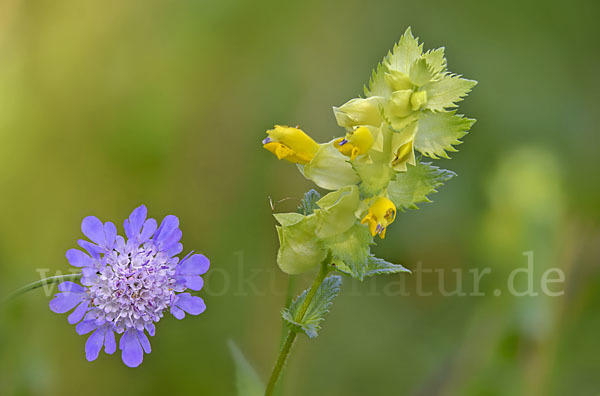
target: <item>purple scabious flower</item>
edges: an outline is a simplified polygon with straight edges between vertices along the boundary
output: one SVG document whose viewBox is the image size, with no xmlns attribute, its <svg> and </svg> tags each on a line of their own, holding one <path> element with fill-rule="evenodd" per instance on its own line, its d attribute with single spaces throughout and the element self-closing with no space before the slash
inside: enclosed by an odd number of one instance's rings
<svg viewBox="0 0 600 396">
<path fill-rule="evenodd" d="M 143 205 L 134 210 L 124 222 L 124 228 L 127 240 L 118 235 L 115 225 L 110 222 L 103 223 L 92 215 L 82 221 L 82 233 L 92 241 L 79 240 L 78 244 L 88 253 L 75 249 L 67 251 L 66 256 L 70 264 L 82 270 L 81 285 L 71 282 L 63 282 L 58 287 L 60 291 L 49 304 L 51 310 L 57 313 L 65 313 L 75 308 L 68 317 L 68 322 L 76 325 L 76 332 L 81 335 L 92 332 L 85 345 L 86 358 L 89 362 L 95 360 L 103 346 L 106 353 L 113 354 L 117 347 L 115 332 L 120 335 L 119 348 L 122 352 L 122 360 L 128 367 L 137 367 L 142 363 L 144 352 L 149 355 L 151 348 L 146 332 L 151 336 L 155 336 L 155 324 L 167 309 L 178 319 L 183 319 L 186 312 L 196 316 L 206 309 L 202 298 L 185 293 L 186 289 L 197 291 L 203 287 L 202 274 L 206 273 L 211 263 L 203 254 L 189 254 L 180 261 L 177 256 L 184 249 L 180 241 L 182 234 L 177 216 L 166 216 L 158 228 L 156 220 L 147 217 L 147 208 Z"/>
</svg>

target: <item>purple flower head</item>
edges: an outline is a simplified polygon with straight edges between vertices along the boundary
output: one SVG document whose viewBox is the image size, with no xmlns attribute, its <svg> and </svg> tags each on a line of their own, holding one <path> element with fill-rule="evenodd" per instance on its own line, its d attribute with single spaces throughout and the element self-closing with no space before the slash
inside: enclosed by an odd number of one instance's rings
<svg viewBox="0 0 600 396">
<path fill-rule="evenodd" d="M 184 292 L 188 289 L 196 291 L 201 290 L 203 283 L 201 275 L 207 272 L 210 262 L 204 255 L 190 253 L 180 261 L 177 255 L 183 251 L 178 217 L 167 215 L 158 227 L 155 219 L 147 219 L 147 208 L 143 205 L 134 210 L 124 222 L 124 229 L 127 240 L 117 234 L 116 226 L 110 222 L 103 223 L 91 215 L 82 221 L 82 233 L 92 241 L 78 240 L 79 244 L 86 252 L 76 249 L 67 250 L 66 256 L 70 264 L 82 269 L 81 285 L 71 282 L 64 282 L 59 285 L 59 291 L 50 302 L 50 309 L 58 314 L 73 310 L 68 317 L 68 322 L 76 325 L 77 334 L 91 333 L 85 345 L 86 358 L 90 361 L 95 360 L 103 346 L 106 353 L 111 354 L 118 348 L 114 333 L 121 334 L 119 348 L 122 352 L 122 360 L 128 367 L 137 367 L 142 363 L 143 355 L 152 352 L 146 332 L 153 337 L 155 333 L 155 325 L 167 310 L 178 319 L 183 319 L 185 314 L 198 315 L 206 309 L 203 299 Z"/>
</svg>

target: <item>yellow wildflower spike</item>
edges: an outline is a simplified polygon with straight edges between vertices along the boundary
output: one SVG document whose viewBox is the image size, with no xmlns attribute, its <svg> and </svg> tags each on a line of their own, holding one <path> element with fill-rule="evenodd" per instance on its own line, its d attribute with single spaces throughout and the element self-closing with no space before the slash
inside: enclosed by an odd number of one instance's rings
<svg viewBox="0 0 600 396">
<path fill-rule="evenodd" d="M 395 220 L 396 212 L 396 207 L 392 201 L 385 197 L 377 197 L 368 210 L 368 212 L 362 220 L 361 224 L 367 223 L 372 236 L 378 235 L 383 239 L 385 238 L 386 228 Z"/>
<path fill-rule="evenodd" d="M 319 145 L 305 133 L 301 129 L 287 126 L 275 125 L 275 128 L 267 131 L 268 137 L 262 141 L 263 147 L 277 156 L 278 159 L 284 159 L 291 162 L 305 165 L 309 163 L 318 151 Z"/>
<path fill-rule="evenodd" d="M 359 155 L 366 154 L 370 149 L 374 140 L 369 128 L 365 126 L 362 126 L 354 130 L 348 132 L 345 137 L 335 140 L 334 145 L 343 154 L 350 157 L 352 161 Z"/>
</svg>

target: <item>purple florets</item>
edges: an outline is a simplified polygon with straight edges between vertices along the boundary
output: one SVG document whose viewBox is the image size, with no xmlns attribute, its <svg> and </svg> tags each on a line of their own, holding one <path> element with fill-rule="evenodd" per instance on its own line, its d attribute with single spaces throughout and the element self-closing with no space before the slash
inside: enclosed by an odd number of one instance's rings
<svg viewBox="0 0 600 396">
<path fill-rule="evenodd" d="M 59 285 L 59 292 L 50 303 L 51 310 L 57 313 L 65 313 L 75 308 L 68 318 L 68 323 L 77 324 L 76 329 L 78 334 L 92 333 L 85 345 L 86 359 L 95 361 L 103 345 L 106 353 L 111 354 L 116 351 L 115 333 L 122 334 L 118 347 L 122 350 L 122 360 L 127 366 L 136 367 L 142 362 L 144 353 L 152 352 L 145 331 L 152 337 L 155 333 L 154 322 L 158 322 L 167 308 L 178 319 L 183 319 L 186 312 L 196 316 L 205 310 L 205 304 L 201 298 L 183 292 L 187 289 L 198 291 L 204 286 L 201 276 L 209 269 L 209 260 L 203 255 L 190 253 L 180 261 L 176 256 L 184 250 L 180 241 L 182 234 L 177 216 L 166 216 L 158 229 L 156 219 L 146 219 L 148 209 L 143 205 L 134 210 L 124 224 L 127 241 L 117 234 L 116 226 L 110 222 L 103 223 L 91 215 L 82 221 L 82 231 L 93 243 L 83 240 L 77 242 L 89 254 L 77 249 L 70 249 L 66 254 L 69 263 L 82 271 L 81 285 L 71 282 L 64 282 Z"/>
</svg>

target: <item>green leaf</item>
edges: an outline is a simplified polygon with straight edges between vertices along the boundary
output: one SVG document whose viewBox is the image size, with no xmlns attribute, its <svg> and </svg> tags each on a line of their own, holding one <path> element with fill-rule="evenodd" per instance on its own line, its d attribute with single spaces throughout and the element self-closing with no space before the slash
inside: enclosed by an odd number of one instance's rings
<svg viewBox="0 0 600 396">
<path fill-rule="evenodd" d="M 431 81 L 435 74 L 429 66 L 427 62 L 424 58 L 420 58 L 411 67 L 409 76 L 412 83 L 420 87 Z"/>
<path fill-rule="evenodd" d="M 364 87 L 364 92 L 367 97 L 376 96 L 380 96 L 386 98 L 391 94 L 392 90 L 388 85 L 385 80 L 385 73 L 387 72 L 387 68 L 383 63 L 379 63 L 376 68 L 372 72 L 368 85 Z"/>
<path fill-rule="evenodd" d="M 403 272 L 411 273 L 411 271 L 401 265 L 393 264 L 369 254 L 366 260 L 364 268 L 365 268 L 363 278 L 377 275 L 388 274 L 392 274 L 396 273 Z M 335 266 L 338 271 L 348 275 L 352 275 L 351 271 L 344 263 L 340 261 L 336 261 Z"/>
<path fill-rule="evenodd" d="M 409 209 L 418 209 L 416 203 L 427 202 L 431 202 L 426 195 L 437 192 L 437 188 L 456 175 L 454 172 L 438 168 L 430 163 L 417 163 L 417 165 L 408 167 L 408 171 L 403 173 L 398 173 L 395 180 L 390 183 L 387 190 L 389 198 L 393 201 L 397 208 L 401 210 Z"/>
<path fill-rule="evenodd" d="M 324 240 L 324 246 L 329 249 L 332 257 L 332 261 L 337 265 L 342 261 L 344 266 L 348 268 L 349 274 L 354 277 L 362 280 L 366 270 L 365 264 L 370 250 L 370 245 L 373 244 L 373 238 L 370 233 L 368 227 L 357 222 L 346 232 Z"/>
<path fill-rule="evenodd" d="M 411 271 L 404 267 L 405 266 L 390 263 L 382 259 L 376 257 L 370 254 L 367 259 L 365 275 L 364 276 L 366 277 L 384 274 L 392 274 L 401 272 L 405 272 L 410 273 Z"/>
<path fill-rule="evenodd" d="M 459 139 L 466 135 L 476 120 L 462 117 L 462 115 L 456 115 L 455 111 L 449 112 L 435 113 L 427 111 L 421 113 L 419 117 L 418 130 L 415 139 L 415 148 L 424 155 L 436 159 L 440 157 L 449 158 L 447 151 L 456 152 L 457 150 L 452 146 L 463 143 Z"/>
<path fill-rule="evenodd" d="M 408 75 L 414 62 L 422 56 L 422 43 L 420 46 L 417 40 L 412 34 L 411 28 L 409 27 L 402 36 L 398 44 L 395 45 L 391 53 L 388 54 L 386 64 L 389 69 L 399 71 Z"/>
<path fill-rule="evenodd" d="M 444 47 L 433 50 L 426 51 L 423 57 L 429 66 L 434 74 L 435 75 L 446 71 L 447 65 L 446 59 L 444 55 Z"/>
<path fill-rule="evenodd" d="M 322 245 L 320 240 L 315 237 L 317 223 L 317 219 L 315 215 L 305 217 L 300 221 L 288 226 L 276 226 L 280 244 L 277 257 L 277 263 L 282 271 L 289 274 L 297 274 L 308 271 L 321 263 L 327 255 L 327 252 Z M 292 214 L 298 216 L 303 216 L 298 214 Z"/>
<path fill-rule="evenodd" d="M 423 87 L 427 92 L 427 103 L 425 108 L 434 111 L 445 111 L 445 109 L 450 108 L 457 107 L 456 103 L 462 100 L 478 82 L 472 80 L 464 79 L 457 75 L 446 74 L 439 80 L 430 82 Z"/>
<path fill-rule="evenodd" d="M 282 316 L 286 323 L 293 332 L 303 332 L 310 338 L 315 338 L 320 328 L 320 324 L 324 319 L 325 316 L 329 311 L 334 299 L 339 293 L 342 282 L 341 276 L 333 275 L 326 278 L 319 287 L 310 304 L 303 318 L 296 322 L 296 317 L 300 308 L 305 301 L 308 290 L 306 290 L 287 308 L 282 311 Z"/>
<path fill-rule="evenodd" d="M 261 396 L 264 394 L 265 388 L 254 369 L 246 359 L 243 354 L 237 346 L 231 339 L 228 343 L 234 361 L 236 372 L 236 387 L 238 396 Z"/>
<path fill-rule="evenodd" d="M 305 193 L 298 208 L 298 212 L 303 215 L 307 216 L 313 213 L 315 209 L 318 209 L 317 201 L 321 198 L 320 194 L 316 190 L 312 189 Z"/>
</svg>

